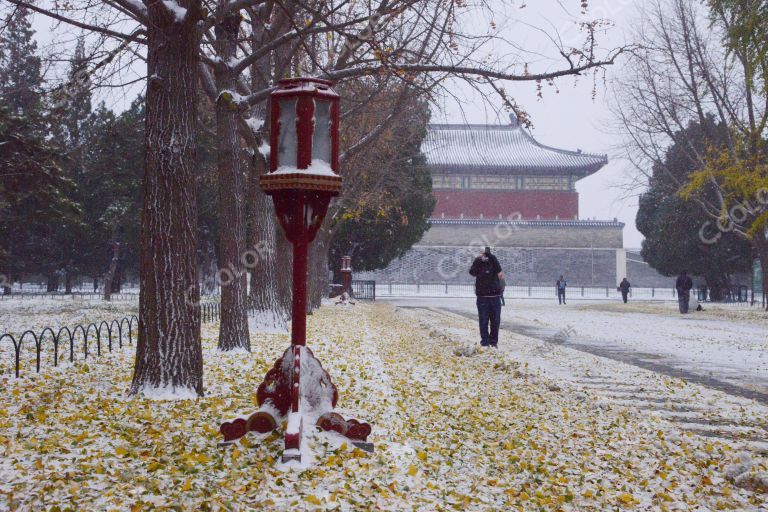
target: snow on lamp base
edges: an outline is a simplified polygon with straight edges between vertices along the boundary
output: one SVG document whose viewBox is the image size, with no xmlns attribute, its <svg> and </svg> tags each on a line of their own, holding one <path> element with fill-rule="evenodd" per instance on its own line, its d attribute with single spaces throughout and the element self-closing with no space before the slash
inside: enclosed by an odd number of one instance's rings
<svg viewBox="0 0 768 512">
<path fill-rule="evenodd" d="M 287 424 L 284 435 L 285 445 L 282 462 L 301 460 L 301 441 L 305 418 L 314 420 L 317 427 L 324 431 L 332 431 L 347 437 L 352 441 L 365 443 L 371 432 L 371 426 L 355 419 L 346 420 L 339 414 L 333 411 L 338 399 L 338 392 L 329 375 L 308 347 L 296 345 L 291 345 L 268 372 L 257 390 L 257 399 L 260 409 L 247 418 L 240 418 L 221 424 L 220 431 L 224 438 L 224 444 L 230 443 L 244 436 L 249 432 L 266 433 L 273 431 L 286 420 Z"/>
</svg>

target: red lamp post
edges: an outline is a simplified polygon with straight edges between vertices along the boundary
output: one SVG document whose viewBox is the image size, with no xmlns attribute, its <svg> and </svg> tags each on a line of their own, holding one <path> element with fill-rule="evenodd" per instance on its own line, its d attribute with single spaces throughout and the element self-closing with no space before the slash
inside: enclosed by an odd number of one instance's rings
<svg viewBox="0 0 768 512">
<path fill-rule="evenodd" d="M 365 442 L 371 430 L 370 425 L 353 420 L 345 420 L 331 409 L 337 404 L 338 392 L 330 377 L 306 345 L 307 266 L 309 244 L 313 241 L 325 217 L 331 198 L 340 194 L 342 180 L 338 173 L 339 133 L 339 96 L 331 89 L 331 81 L 307 78 L 295 78 L 280 81 L 271 98 L 270 172 L 260 178 L 260 184 L 265 193 L 272 197 L 279 222 L 293 246 L 293 288 L 291 345 L 269 371 L 256 392 L 260 409 L 248 418 L 241 418 L 222 424 L 220 430 L 226 442 L 231 442 L 251 431 L 265 433 L 276 429 L 279 419 L 287 418 L 283 461 L 301 460 L 300 448 L 304 418 L 312 419 L 321 429 L 337 431 L 355 441 Z"/>
<path fill-rule="evenodd" d="M 342 277 L 342 292 L 339 301 L 335 303 L 344 305 L 351 304 L 356 304 L 351 299 L 353 296 L 352 286 L 351 285 L 352 279 L 351 256 L 343 256 L 342 259 L 340 272 Z"/>
</svg>

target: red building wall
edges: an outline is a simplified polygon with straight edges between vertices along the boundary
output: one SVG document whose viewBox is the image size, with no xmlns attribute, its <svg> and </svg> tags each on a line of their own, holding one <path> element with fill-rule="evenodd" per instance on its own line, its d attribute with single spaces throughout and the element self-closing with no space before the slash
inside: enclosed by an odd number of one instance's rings
<svg viewBox="0 0 768 512">
<path fill-rule="evenodd" d="M 481 214 L 485 218 L 497 218 L 500 214 L 504 218 L 520 213 L 523 219 L 536 219 L 538 215 L 542 219 L 574 219 L 578 214 L 578 193 L 567 191 L 494 191 L 472 190 L 433 190 L 437 203 L 433 214 L 433 218 L 459 218 L 463 214 L 464 218 L 480 218 Z"/>
</svg>

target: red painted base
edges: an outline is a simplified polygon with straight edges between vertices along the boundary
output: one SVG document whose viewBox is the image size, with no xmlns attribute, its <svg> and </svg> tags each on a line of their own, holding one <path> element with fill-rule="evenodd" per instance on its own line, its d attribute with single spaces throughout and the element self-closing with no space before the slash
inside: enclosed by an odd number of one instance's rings
<svg viewBox="0 0 768 512">
<path fill-rule="evenodd" d="M 281 421 L 287 418 L 287 425 L 284 435 L 284 445 L 283 462 L 301 459 L 300 447 L 302 438 L 303 422 L 302 412 L 319 416 L 316 426 L 325 431 L 334 431 L 354 441 L 366 441 L 371 432 L 371 426 L 355 419 L 346 420 L 339 414 L 332 411 L 338 400 L 338 392 L 330 377 L 310 349 L 297 345 L 291 345 L 267 373 L 257 392 L 259 410 L 246 419 L 240 418 L 221 424 L 220 429 L 226 443 L 234 441 L 251 432 L 267 433 L 275 430 Z"/>
</svg>

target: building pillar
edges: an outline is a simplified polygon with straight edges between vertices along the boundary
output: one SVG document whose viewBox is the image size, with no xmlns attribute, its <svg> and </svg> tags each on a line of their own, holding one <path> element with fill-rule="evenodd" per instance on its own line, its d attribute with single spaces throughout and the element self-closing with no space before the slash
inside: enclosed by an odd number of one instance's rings
<svg viewBox="0 0 768 512">
<path fill-rule="evenodd" d="M 616 285 L 618 286 L 622 279 L 627 276 L 627 255 L 625 249 L 621 248 L 622 249 L 616 249 Z"/>
</svg>

